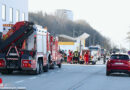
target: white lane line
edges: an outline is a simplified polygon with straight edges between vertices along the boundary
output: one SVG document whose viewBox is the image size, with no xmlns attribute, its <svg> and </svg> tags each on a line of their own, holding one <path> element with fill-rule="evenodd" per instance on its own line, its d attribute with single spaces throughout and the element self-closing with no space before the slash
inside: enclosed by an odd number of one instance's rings
<svg viewBox="0 0 130 90">
<path fill-rule="evenodd" d="M 21 81 L 17 81 L 14 83 L 21 83 L 25 81 L 23 80 L 19 80 Z"/>
<path fill-rule="evenodd" d="M 30 77 L 32 78 L 28 78 L 32 80 L 38 78 L 36 77 Z"/>
</svg>

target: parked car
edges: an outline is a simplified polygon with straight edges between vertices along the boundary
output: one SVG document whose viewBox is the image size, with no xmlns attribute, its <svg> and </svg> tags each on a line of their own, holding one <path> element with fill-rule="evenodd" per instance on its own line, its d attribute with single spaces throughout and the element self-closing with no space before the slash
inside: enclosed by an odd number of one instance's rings
<svg viewBox="0 0 130 90">
<path fill-rule="evenodd" d="M 107 62 L 106 67 L 106 75 L 108 76 L 112 73 L 117 72 L 121 73 L 119 72 L 123 73 L 121 72 L 126 73 L 130 75 L 130 59 L 128 54 L 112 54 L 110 58 Z"/>
</svg>

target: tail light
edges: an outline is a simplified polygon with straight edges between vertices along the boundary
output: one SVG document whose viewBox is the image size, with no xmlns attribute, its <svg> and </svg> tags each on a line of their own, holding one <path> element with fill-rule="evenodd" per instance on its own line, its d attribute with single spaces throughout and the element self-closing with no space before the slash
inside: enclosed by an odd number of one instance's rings
<svg viewBox="0 0 130 90">
<path fill-rule="evenodd" d="M 111 65 L 111 60 L 108 60 L 107 62 L 107 66 L 110 67 Z"/>
<path fill-rule="evenodd" d="M 31 68 L 31 60 L 22 60 L 22 67 L 29 68 Z"/>
<path fill-rule="evenodd" d="M 0 67 L 5 67 L 5 61 L 2 59 L 0 59 Z"/>
</svg>

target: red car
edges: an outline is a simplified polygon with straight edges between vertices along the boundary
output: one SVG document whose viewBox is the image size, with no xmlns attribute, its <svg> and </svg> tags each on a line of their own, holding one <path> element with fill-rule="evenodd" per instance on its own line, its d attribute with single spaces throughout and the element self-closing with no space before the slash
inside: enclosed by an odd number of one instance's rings
<svg viewBox="0 0 130 90">
<path fill-rule="evenodd" d="M 121 73 L 119 72 L 124 73 L 126 73 L 130 75 L 130 60 L 129 55 L 125 54 L 113 54 L 113 56 L 112 54 L 110 58 L 107 62 L 106 69 L 106 75 L 108 76 L 112 73 L 117 72 Z"/>
</svg>

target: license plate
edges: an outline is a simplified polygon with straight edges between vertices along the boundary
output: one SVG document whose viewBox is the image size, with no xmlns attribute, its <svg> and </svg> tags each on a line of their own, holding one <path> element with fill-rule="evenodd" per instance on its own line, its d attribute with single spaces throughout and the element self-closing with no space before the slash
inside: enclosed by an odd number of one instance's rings
<svg viewBox="0 0 130 90">
<path fill-rule="evenodd" d="M 117 65 L 123 65 L 125 63 L 114 63 Z"/>
</svg>

